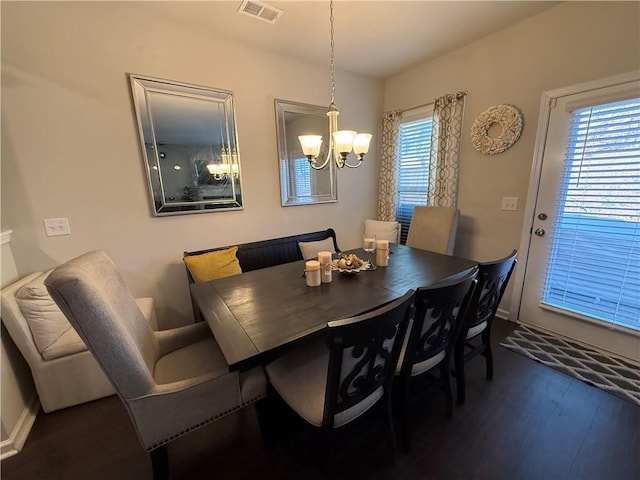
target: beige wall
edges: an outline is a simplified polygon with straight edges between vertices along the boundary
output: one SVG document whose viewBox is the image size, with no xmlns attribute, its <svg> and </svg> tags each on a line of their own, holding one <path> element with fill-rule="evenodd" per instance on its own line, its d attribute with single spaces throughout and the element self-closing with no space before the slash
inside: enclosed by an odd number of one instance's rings
<svg viewBox="0 0 640 480">
<path fill-rule="evenodd" d="M 358 247 L 365 217 L 374 215 L 377 189 L 374 179 L 377 154 L 371 154 L 362 168 L 339 172 L 339 203 L 281 208 L 275 125 L 274 98 L 329 106 L 328 65 L 313 66 L 215 38 L 212 32 L 182 27 L 179 23 L 158 16 L 142 2 L 2 3 L 2 227 L 14 230 L 13 250 L 19 274 L 48 268 L 91 249 L 103 249 L 115 260 L 134 294 L 155 296 L 161 323 L 171 318 L 189 319 L 192 315 L 181 252 L 335 227 L 341 248 Z M 245 207 L 242 211 L 155 218 L 151 216 L 145 177 L 127 77 L 128 72 L 231 90 L 235 94 Z M 382 82 L 337 71 L 336 103 L 341 109 L 340 124 L 362 131 L 376 131 L 382 99 Z M 45 237 L 42 219 L 67 216 L 72 230 L 71 236 Z"/>
<path fill-rule="evenodd" d="M 467 90 L 459 175 L 459 207 L 462 215 L 457 240 L 456 254 L 484 261 L 504 256 L 519 246 L 536 134 L 541 95 L 545 91 L 625 72 L 640 69 L 640 4 L 636 2 L 567 2 L 472 44 L 393 77 L 385 83 L 384 110 L 405 109 L 426 103 L 443 94 Z M 475 151 L 470 140 L 470 130 L 475 118 L 488 107 L 503 103 L 515 105 L 523 112 L 524 128 L 520 140 L 510 149 L 502 154 L 487 156 Z M 500 210 L 503 196 L 519 196 L 520 202 L 517 212 Z M 508 310 L 513 283 L 512 281 L 502 306 Z"/>
<path fill-rule="evenodd" d="M 518 196 L 523 203 L 526 197 L 533 154 L 541 95 L 544 91 L 640 68 L 640 5 L 636 2 L 567 2 L 475 43 L 389 79 L 385 84 L 384 110 L 407 108 L 429 102 L 441 94 L 467 90 L 460 163 L 460 182 L 459 205 L 465 221 L 458 242 L 457 253 L 481 260 L 507 253 L 518 246 L 523 220 L 524 205 L 520 204 L 517 212 L 500 211 L 502 196 Z M 475 151 L 470 141 L 470 128 L 475 118 L 487 107 L 503 103 L 513 104 L 523 112 L 525 124 L 521 138 L 509 151 L 498 155 L 487 156 Z"/>
</svg>

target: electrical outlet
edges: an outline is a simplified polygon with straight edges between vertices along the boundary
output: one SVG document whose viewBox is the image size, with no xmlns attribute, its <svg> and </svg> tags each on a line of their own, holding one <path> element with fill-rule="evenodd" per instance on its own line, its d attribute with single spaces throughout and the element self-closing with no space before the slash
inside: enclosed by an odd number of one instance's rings
<svg viewBox="0 0 640 480">
<path fill-rule="evenodd" d="M 71 233 L 69 223 L 67 218 L 55 218 L 51 219 L 44 219 L 44 223 L 45 229 L 47 236 L 51 236 L 70 235 Z"/>
<path fill-rule="evenodd" d="M 513 211 L 517 211 L 518 209 L 518 197 L 503 197 L 502 202 L 502 210 Z"/>
</svg>

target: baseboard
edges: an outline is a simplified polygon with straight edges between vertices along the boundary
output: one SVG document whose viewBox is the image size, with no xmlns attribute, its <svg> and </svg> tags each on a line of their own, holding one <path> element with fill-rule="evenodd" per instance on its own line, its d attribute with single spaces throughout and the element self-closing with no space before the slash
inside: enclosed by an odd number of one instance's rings
<svg viewBox="0 0 640 480">
<path fill-rule="evenodd" d="M 32 395 L 10 434 L 8 439 L 0 442 L 0 460 L 10 457 L 20 452 L 24 445 L 37 416 L 40 406 L 39 399 L 35 390 Z"/>
<path fill-rule="evenodd" d="M 510 319 L 510 312 L 507 310 L 502 309 L 498 308 L 498 309 L 495 316 L 503 320 L 510 321 L 515 321 Z"/>
</svg>

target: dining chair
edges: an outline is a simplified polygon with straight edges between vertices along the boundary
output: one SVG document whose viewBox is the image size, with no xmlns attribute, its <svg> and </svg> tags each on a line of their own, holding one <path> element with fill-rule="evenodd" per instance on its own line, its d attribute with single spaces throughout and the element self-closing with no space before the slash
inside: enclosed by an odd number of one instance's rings
<svg viewBox="0 0 640 480">
<path fill-rule="evenodd" d="M 414 290 L 410 290 L 402 297 L 379 308 L 353 317 L 329 322 L 326 335 L 277 359 L 265 367 L 271 385 L 280 397 L 313 431 L 328 437 L 322 444 L 329 447 L 327 466 L 329 470 L 333 470 L 337 449 L 337 432 L 351 424 L 365 426 L 360 422 L 353 422 L 374 407 L 378 407 L 386 420 L 391 445 L 390 454 L 395 455 L 395 433 L 390 401 L 392 381 L 411 311 Z"/>
<path fill-rule="evenodd" d="M 94 251 L 79 256 L 55 268 L 45 280 L 48 291 L 94 356 L 125 406 L 142 445 L 150 454 L 154 479 L 168 479 L 168 463 L 167 444 L 183 435 L 241 409 L 266 395 L 266 378 L 262 369 L 255 368 L 242 373 L 230 372 L 219 348 L 206 322 L 167 330 L 153 331 L 144 317 L 112 260 L 103 251 Z"/>
<path fill-rule="evenodd" d="M 399 222 L 395 221 L 386 221 L 369 219 L 365 219 L 365 234 L 368 236 L 373 234 L 376 236 L 376 240 L 387 240 L 392 243 L 400 243 L 400 238 L 401 226 Z"/>
<path fill-rule="evenodd" d="M 465 363 L 479 354 L 484 355 L 486 362 L 486 380 L 491 380 L 493 376 L 493 360 L 491 346 L 491 329 L 492 323 L 516 263 L 517 250 L 513 250 L 507 257 L 495 261 L 479 264 L 478 284 L 470 306 L 455 343 L 454 352 L 454 371 L 457 387 L 457 400 L 460 405 L 465 404 Z"/>
<path fill-rule="evenodd" d="M 395 389 L 394 397 L 395 405 L 400 417 L 401 434 L 406 452 L 410 449 L 410 435 L 409 428 L 412 403 L 411 392 L 424 387 L 440 387 L 445 394 L 449 417 L 453 416 L 453 397 L 451 389 L 450 372 L 451 360 L 455 339 L 471 300 L 476 284 L 478 270 L 475 266 L 464 275 L 456 279 L 418 288 L 414 300 L 414 315 L 407 332 L 406 339 L 396 372 L 396 379 L 399 388 Z"/>
<path fill-rule="evenodd" d="M 449 255 L 453 254 L 460 213 L 458 208 L 450 207 L 416 206 L 414 209 L 407 236 L 406 245 L 408 246 L 443 254 Z"/>
</svg>

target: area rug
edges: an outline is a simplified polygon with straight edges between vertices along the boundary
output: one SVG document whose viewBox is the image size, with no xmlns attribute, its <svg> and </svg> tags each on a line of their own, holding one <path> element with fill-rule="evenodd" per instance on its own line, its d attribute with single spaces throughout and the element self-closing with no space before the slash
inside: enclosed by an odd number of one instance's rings
<svg viewBox="0 0 640 480">
<path fill-rule="evenodd" d="M 572 342 L 519 324 L 515 331 L 501 342 L 501 346 L 528 357 L 587 383 L 627 399 L 640 406 L 640 368 L 632 364 Z"/>
</svg>

